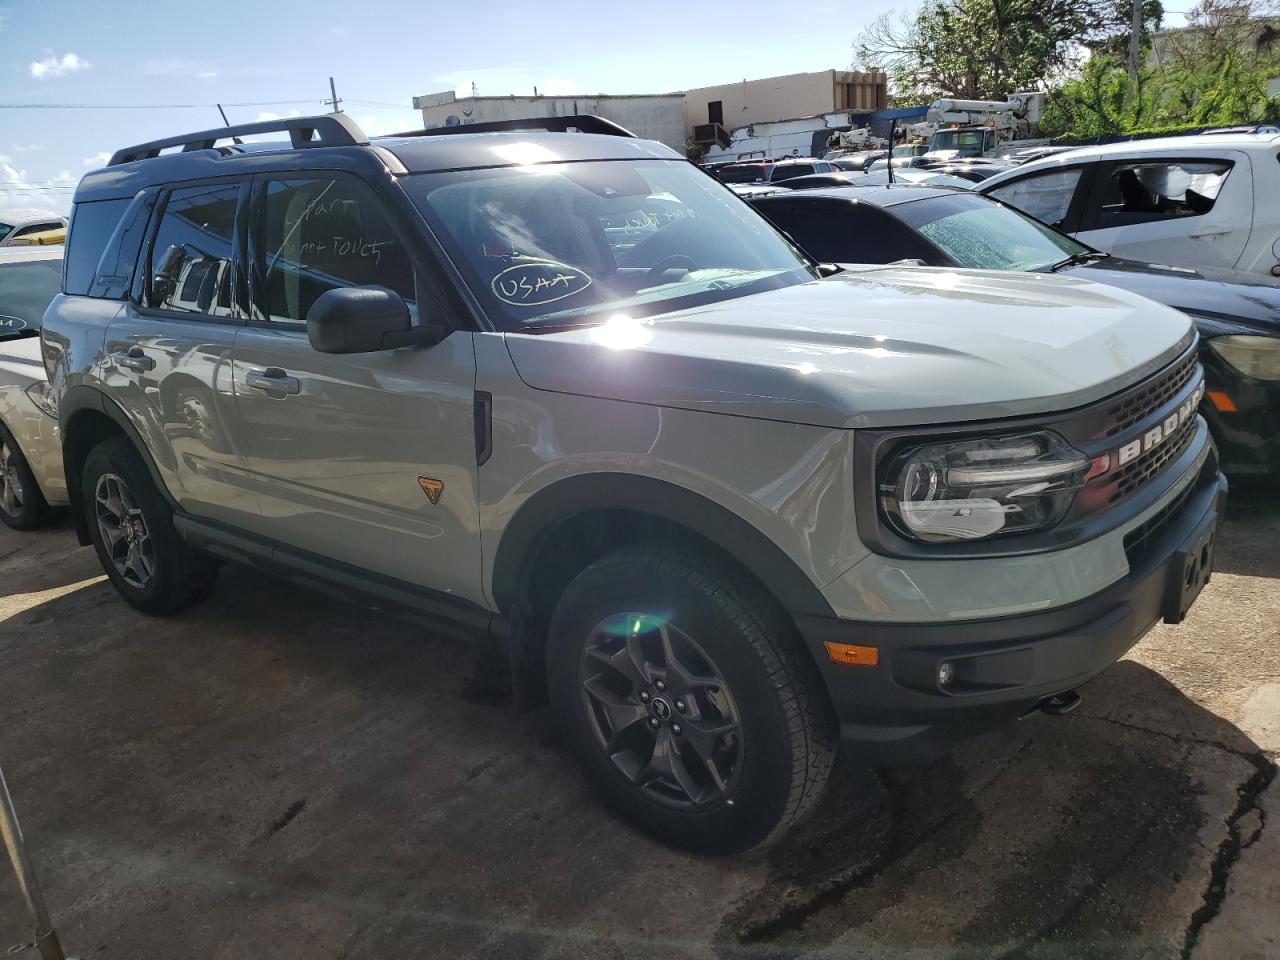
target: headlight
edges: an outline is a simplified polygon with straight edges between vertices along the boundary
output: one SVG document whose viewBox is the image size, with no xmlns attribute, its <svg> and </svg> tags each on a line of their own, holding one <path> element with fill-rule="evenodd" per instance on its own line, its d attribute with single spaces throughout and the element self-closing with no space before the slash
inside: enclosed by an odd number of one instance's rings
<svg viewBox="0 0 1280 960">
<path fill-rule="evenodd" d="M 1211 348 L 1234 369 L 1244 376 L 1264 380 L 1280 380 L 1280 339 L 1265 336 L 1243 335 L 1231 335 L 1213 338 L 1208 341 Z"/>
<path fill-rule="evenodd" d="M 1047 529 L 1062 521 L 1093 462 L 1055 434 L 1045 431 L 1016 436 L 937 443 L 909 448 L 893 458 L 880 483 L 881 509 L 889 523 L 903 536 L 921 542 L 964 541 Z"/>
<path fill-rule="evenodd" d="M 39 409 L 50 417 L 56 420 L 58 416 L 56 401 L 49 389 L 49 384 L 44 381 L 35 381 L 26 388 L 26 394 Z"/>
</svg>

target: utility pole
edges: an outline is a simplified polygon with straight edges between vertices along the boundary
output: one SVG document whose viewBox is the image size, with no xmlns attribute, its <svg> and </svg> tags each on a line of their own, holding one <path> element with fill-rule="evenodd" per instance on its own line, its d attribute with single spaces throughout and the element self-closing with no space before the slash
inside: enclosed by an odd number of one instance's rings
<svg viewBox="0 0 1280 960">
<path fill-rule="evenodd" d="M 64 960 L 64 955 L 35 876 L 35 872 L 25 847 L 22 834 L 2 770 L 0 770 L 0 836 L 8 852 L 34 928 L 35 938 L 34 943 L 42 960 Z"/>
<path fill-rule="evenodd" d="M 1143 22 L 1143 0 L 1132 0 L 1131 33 L 1128 57 L 1129 91 L 1128 101 L 1131 105 L 1136 103 L 1139 93 L 1139 67 L 1140 45 Z"/>
<path fill-rule="evenodd" d="M 331 91 L 331 99 L 323 102 L 332 106 L 333 108 L 332 112 L 337 113 L 342 113 L 340 105 L 342 101 L 337 97 L 335 84 L 332 75 L 329 80 Z"/>
</svg>

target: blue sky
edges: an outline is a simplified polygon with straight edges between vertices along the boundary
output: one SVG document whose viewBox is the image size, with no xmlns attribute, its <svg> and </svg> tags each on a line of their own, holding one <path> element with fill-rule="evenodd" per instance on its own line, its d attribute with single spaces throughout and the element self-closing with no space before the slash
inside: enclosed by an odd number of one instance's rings
<svg viewBox="0 0 1280 960">
<path fill-rule="evenodd" d="M 420 126 L 420 115 L 409 107 L 412 96 L 475 84 L 482 96 L 532 91 L 535 84 L 543 93 L 658 92 L 801 71 L 849 67 L 852 41 L 866 23 L 897 4 L 879 0 L 823 8 L 787 6 L 772 0 L 696 3 L 661 0 L 617 4 L 558 0 L 508 5 L 469 3 L 386 4 L 351 0 L 214 0 L 210 3 L 115 0 L 0 0 L 0 203 L 65 207 L 77 179 L 120 145 L 221 125 L 214 103 L 223 102 L 233 124 L 290 113 L 323 113 L 331 73 L 347 110 L 372 134 Z M 201 104 L 195 108 L 115 109 L 4 109 L 13 104 Z"/>
</svg>

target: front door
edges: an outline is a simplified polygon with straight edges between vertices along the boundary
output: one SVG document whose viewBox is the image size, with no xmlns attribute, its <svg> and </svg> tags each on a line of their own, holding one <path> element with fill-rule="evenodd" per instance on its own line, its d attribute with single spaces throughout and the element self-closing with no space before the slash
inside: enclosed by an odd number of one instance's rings
<svg viewBox="0 0 1280 960">
<path fill-rule="evenodd" d="M 261 179 L 255 186 L 255 220 L 251 225 L 253 317 L 237 335 L 233 357 L 236 406 L 247 464 L 263 510 L 256 531 L 293 549 L 481 602 L 474 419 L 475 358 L 471 332 L 457 329 L 439 344 L 352 355 L 325 354 L 312 349 L 306 331 L 305 315 L 319 294 L 338 286 L 381 285 L 404 296 L 416 323 L 420 309 L 431 324 L 448 323 L 415 262 L 403 231 L 394 227 L 384 206 L 364 182 L 342 174 L 304 175 L 288 179 Z"/>
<path fill-rule="evenodd" d="M 1101 165 L 1095 178 L 1079 236 L 1084 242 L 1120 257 L 1148 262 L 1233 269 L 1249 238 L 1253 216 L 1253 187 L 1248 155 L 1232 152 L 1229 157 L 1125 159 Z"/>
</svg>

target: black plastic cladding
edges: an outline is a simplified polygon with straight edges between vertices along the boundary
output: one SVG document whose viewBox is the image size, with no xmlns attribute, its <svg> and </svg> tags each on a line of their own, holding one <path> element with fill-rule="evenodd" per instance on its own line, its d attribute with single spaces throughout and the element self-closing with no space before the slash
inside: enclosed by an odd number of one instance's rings
<svg viewBox="0 0 1280 960">
<path fill-rule="evenodd" d="M 1050 530 L 967 543 L 923 544 L 901 537 L 884 522 L 879 509 L 881 474 L 894 455 L 905 447 L 944 440 L 1007 435 L 1046 429 L 1059 434 L 1073 447 L 1093 459 L 1107 452 L 1114 457 L 1121 445 L 1140 437 L 1163 422 L 1195 393 L 1204 376 L 1197 360 L 1198 340 L 1176 358 L 1147 379 L 1100 402 L 1058 414 L 938 428 L 856 432 L 855 479 L 860 493 L 854 500 L 860 534 L 871 549 L 888 556 L 966 558 L 1031 554 L 1064 548 L 1085 541 L 1122 524 L 1150 506 L 1169 485 L 1154 482 L 1168 475 L 1168 484 L 1174 481 L 1169 471 L 1185 457 L 1197 432 L 1198 418 L 1190 417 L 1173 435 L 1131 462 L 1092 479 L 1080 490 L 1064 520 Z"/>
</svg>

